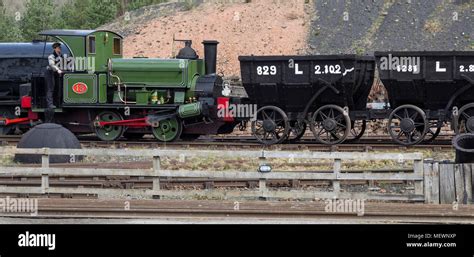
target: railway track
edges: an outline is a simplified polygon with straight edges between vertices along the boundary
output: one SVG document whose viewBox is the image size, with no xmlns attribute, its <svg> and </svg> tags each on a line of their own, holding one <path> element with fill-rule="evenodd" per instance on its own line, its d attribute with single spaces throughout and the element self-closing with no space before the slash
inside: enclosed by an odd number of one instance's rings
<svg viewBox="0 0 474 257">
<path fill-rule="evenodd" d="M 263 222 L 267 220 L 286 222 L 305 220 L 309 222 L 319 223 L 328 220 L 340 222 L 349 222 L 364 223 L 368 222 L 391 223 L 457 223 L 474 224 L 474 205 L 461 205 L 455 211 L 451 205 L 442 205 L 395 203 L 366 202 L 363 209 L 358 211 L 336 212 L 326 212 L 326 201 L 287 202 L 247 201 L 237 202 L 233 201 L 173 200 L 110 200 L 88 199 L 38 199 L 38 212 L 35 217 L 28 213 L 0 213 L 0 217 L 41 218 L 87 218 L 152 219 L 193 219 L 200 222 L 215 222 L 220 219 L 231 220 L 250 220 L 254 219 Z"/>
<path fill-rule="evenodd" d="M 84 147 L 103 147 L 122 148 L 131 147 L 154 148 L 198 148 L 221 149 L 225 150 L 236 149 L 250 149 L 254 150 L 258 149 L 273 150 L 292 150 L 329 151 L 343 151 L 347 152 L 354 151 L 358 152 L 365 151 L 379 151 L 396 150 L 401 151 L 413 149 L 416 150 L 430 150 L 434 151 L 451 150 L 453 149 L 450 136 L 440 137 L 440 139 L 430 143 L 424 143 L 413 146 L 405 146 L 393 143 L 389 137 L 377 136 L 365 137 L 356 142 L 349 142 L 337 145 L 325 145 L 317 143 L 314 139 L 307 137 L 302 138 L 300 142 L 267 146 L 262 145 L 250 136 L 215 136 L 205 137 L 192 141 L 180 141 L 164 143 L 158 142 L 152 138 L 147 138 L 137 141 L 122 140 L 109 142 L 105 141 L 101 141 L 92 136 L 80 136 L 79 140 Z M 20 141 L 20 136 L 13 135 L 11 136 L 0 136 L 0 145 L 15 145 Z"/>
</svg>

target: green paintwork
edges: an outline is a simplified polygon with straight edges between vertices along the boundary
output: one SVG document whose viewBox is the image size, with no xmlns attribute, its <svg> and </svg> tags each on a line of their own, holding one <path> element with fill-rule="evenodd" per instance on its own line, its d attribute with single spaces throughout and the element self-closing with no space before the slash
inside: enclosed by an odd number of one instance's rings
<svg viewBox="0 0 474 257">
<path fill-rule="evenodd" d="M 109 59 L 122 58 L 122 54 L 115 55 L 113 52 L 113 47 L 114 37 L 118 38 L 119 36 L 110 32 L 99 31 L 93 33 L 87 37 L 95 36 L 96 42 L 96 49 L 95 54 L 90 53 L 86 54 L 91 57 L 95 57 L 95 70 L 98 72 L 103 72 L 107 71 L 107 64 Z"/>
<path fill-rule="evenodd" d="M 70 50 L 75 59 L 87 57 L 81 61 L 89 66 L 76 67 L 75 71 L 103 72 L 107 72 L 107 64 L 109 59 L 122 58 L 122 54 L 114 54 L 113 51 L 114 38 L 119 38 L 122 42 L 122 37 L 115 33 L 108 31 L 95 31 L 86 36 L 67 36 L 63 35 L 59 36 L 55 36 L 56 39 L 66 45 Z M 89 53 L 88 41 L 90 37 L 95 37 L 95 53 Z M 121 48 L 123 47 L 121 42 Z"/>
<path fill-rule="evenodd" d="M 202 60 L 168 59 L 158 59 L 137 58 L 133 59 L 114 59 L 109 62 L 109 71 L 115 76 L 119 77 L 121 83 L 125 84 L 129 87 L 165 88 L 190 88 L 194 77 L 199 75 L 203 71 L 197 70 L 202 68 Z M 117 77 L 112 77 L 112 82 L 118 82 Z"/>
<path fill-rule="evenodd" d="M 174 103 L 184 103 L 185 101 L 185 92 L 175 92 Z"/>
<path fill-rule="evenodd" d="M 116 59 L 110 60 L 108 67 L 109 72 L 109 86 L 120 82 L 123 91 L 126 86 L 129 90 L 127 96 L 127 101 L 132 101 L 136 98 L 136 104 L 147 104 L 154 105 L 158 103 L 163 103 L 184 104 L 186 100 L 192 98 L 194 94 L 193 90 L 198 77 L 204 73 L 204 64 L 203 60 L 171 59 L 157 59 L 136 58 L 132 59 Z M 158 99 L 155 103 L 151 98 L 147 101 L 138 95 L 143 90 L 150 92 L 152 98 L 153 92 L 157 91 Z M 170 90 L 172 100 L 167 98 L 167 90 Z M 130 90 L 130 88 L 136 88 L 137 90 Z M 119 99 L 116 95 L 114 101 Z"/>
<path fill-rule="evenodd" d="M 119 93 L 118 91 L 114 91 L 113 98 L 113 103 L 118 103 L 122 102 L 120 100 Z"/>
<path fill-rule="evenodd" d="M 148 105 L 149 103 L 151 93 L 148 91 L 136 91 L 136 104 L 143 105 Z"/>
<path fill-rule="evenodd" d="M 195 91 L 196 83 L 199 77 L 200 76 L 194 76 L 190 87 L 188 91 L 187 89 L 184 99 L 190 99 L 194 97 L 195 95 Z"/>
<path fill-rule="evenodd" d="M 99 81 L 98 85 L 99 91 L 99 103 L 101 103 L 102 104 L 107 102 L 107 75 L 105 74 L 99 74 Z"/>
<path fill-rule="evenodd" d="M 64 77 L 63 95 L 63 99 L 65 103 L 70 103 L 74 104 L 79 103 L 97 103 L 98 94 L 97 85 L 97 76 L 94 74 L 65 74 Z M 87 85 L 87 91 L 80 93 L 74 92 L 73 88 L 76 83 L 83 83 Z"/>
<path fill-rule="evenodd" d="M 72 36 L 56 36 L 57 39 L 68 47 L 71 53 L 74 57 L 85 57 L 85 41 L 84 37 Z"/>
<path fill-rule="evenodd" d="M 180 118 L 187 118 L 197 116 L 201 114 L 201 110 L 202 106 L 200 102 L 196 102 L 194 103 L 180 105 L 178 110 L 178 114 Z"/>
</svg>

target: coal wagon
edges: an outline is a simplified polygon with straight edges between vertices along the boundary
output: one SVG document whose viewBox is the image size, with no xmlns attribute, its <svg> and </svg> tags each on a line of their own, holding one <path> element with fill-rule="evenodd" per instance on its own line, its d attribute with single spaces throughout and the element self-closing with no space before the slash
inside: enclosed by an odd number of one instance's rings
<svg viewBox="0 0 474 257">
<path fill-rule="evenodd" d="M 299 138 L 304 134 L 307 127 L 309 127 L 317 141 L 324 144 L 336 144 L 341 143 L 354 133 L 353 137 L 360 137 L 363 133 L 367 116 L 367 98 L 374 80 L 375 61 L 373 57 L 352 55 L 319 55 L 315 56 L 239 56 L 242 83 L 248 95 L 251 104 L 257 105 L 258 109 L 252 120 L 252 132 L 261 143 L 268 144 L 280 143 L 286 140 L 294 140 Z"/>
<path fill-rule="evenodd" d="M 451 122 L 452 127 L 457 133 L 466 132 L 474 132 L 474 52 L 448 51 L 431 52 L 427 51 L 403 52 L 374 52 L 381 80 L 387 90 L 391 111 L 388 117 L 388 130 L 393 140 L 401 144 L 408 145 L 416 144 L 424 140 L 432 140 L 438 135 L 444 122 Z"/>
</svg>

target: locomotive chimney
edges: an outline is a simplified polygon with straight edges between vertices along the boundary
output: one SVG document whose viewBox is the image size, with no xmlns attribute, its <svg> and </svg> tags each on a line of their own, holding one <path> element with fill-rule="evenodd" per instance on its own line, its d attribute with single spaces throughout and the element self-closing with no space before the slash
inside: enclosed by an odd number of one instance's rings
<svg viewBox="0 0 474 257">
<path fill-rule="evenodd" d="M 206 75 L 213 74 L 217 73 L 216 72 L 217 51 L 217 46 L 220 42 L 213 40 L 206 40 L 201 43 L 204 45 L 204 51 L 205 71 Z"/>
</svg>

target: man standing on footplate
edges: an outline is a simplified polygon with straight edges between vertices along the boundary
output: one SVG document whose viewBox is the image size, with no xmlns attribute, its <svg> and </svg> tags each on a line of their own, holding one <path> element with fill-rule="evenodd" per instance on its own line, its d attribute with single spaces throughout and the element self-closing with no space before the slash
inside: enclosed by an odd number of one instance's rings
<svg viewBox="0 0 474 257">
<path fill-rule="evenodd" d="M 61 60 L 61 43 L 56 42 L 52 46 L 53 50 L 52 54 L 48 56 L 48 63 L 47 70 L 45 75 L 46 83 L 46 103 L 48 109 L 56 109 L 53 98 L 55 87 L 59 77 L 63 72 L 58 66 Z"/>
</svg>

